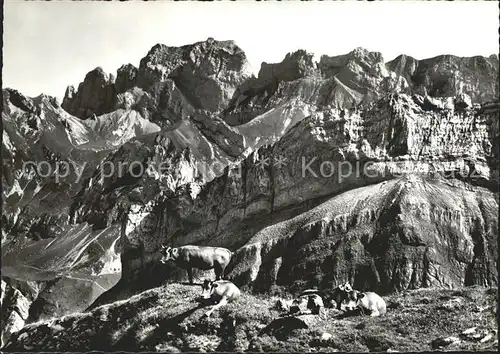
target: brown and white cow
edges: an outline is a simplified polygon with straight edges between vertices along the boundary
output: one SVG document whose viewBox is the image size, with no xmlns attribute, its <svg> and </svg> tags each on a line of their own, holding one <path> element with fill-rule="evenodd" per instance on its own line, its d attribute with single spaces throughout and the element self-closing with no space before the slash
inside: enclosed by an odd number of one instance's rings
<svg viewBox="0 0 500 354">
<path fill-rule="evenodd" d="M 206 279 L 202 285 L 202 298 L 205 300 L 217 303 L 208 311 L 203 315 L 209 317 L 212 313 L 212 312 L 228 303 L 233 301 L 240 297 L 241 293 L 239 289 L 236 285 L 231 282 L 227 280 L 221 280 L 213 281 Z"/>
<path fill-rule="evenodd" d="M 174 248 L 162 246 L 161 252 L 162 256 L 160 261 L 163 263 L 173 260 L 177 266 L 187 270 L 190 283 L 193 284 L 193 268 L 196 268 L 204 270 L 215 269 L 216 281 L 224 278 L 224 272 L 232 257 L 232 252 L 225 248 L 218 247 L 200 246 L 188 245 Z"/>
<path fill-rule="evenodd" d="M 348 312 L 353 311 L 357 309 L 360 309 L 362 313 L 368 312 L 372 316 L 378 316 L 386 313 L 386 304 L 382 297 L 377 294 L 373 292 L 362 292 L 355 290 L 348 292 L 347 298 L 343 300 L 342 305 Z"/>
</svg>

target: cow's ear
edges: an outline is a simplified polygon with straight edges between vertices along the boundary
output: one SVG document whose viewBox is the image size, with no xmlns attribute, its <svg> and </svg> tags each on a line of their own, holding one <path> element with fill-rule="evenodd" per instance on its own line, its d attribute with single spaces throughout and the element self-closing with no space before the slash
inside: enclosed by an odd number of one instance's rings
<svg viewBox="0 0 500 354">
<path fill-rule="evenodd" d="M 218 284 L 216 283 L 212 283 L 212 288 L 214 288 L 218 287 Z"/>
<path fill-rule="evenodd" d="M 359 293 L 358 292 L 357 297 L 358 300 L 363 298 L 365 295 L 365 293 Z"/>
<path fill-rule="evenodd" d="M 173 248 L 172 250 L 171 248 L 171 254 L 174 256 L 178 256 L 179 250 L 177 248 Z"/>
</svg>

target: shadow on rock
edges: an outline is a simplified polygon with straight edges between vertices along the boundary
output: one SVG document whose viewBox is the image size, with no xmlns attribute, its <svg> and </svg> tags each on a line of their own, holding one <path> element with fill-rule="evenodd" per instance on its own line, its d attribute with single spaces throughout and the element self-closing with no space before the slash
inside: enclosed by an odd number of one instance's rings
<svg viewBox="0 0 500 354">
<path fill-rule="evenodd" d="M 297 329 L 306 329 L 311 327 L 315 323 L 319 320 L 316 315 L 305 315 L 298 317 L 292 316 L 282 317 L 277 319 L 273 321 L 267 326 L 260 331 L 259 336 L 264 335 L 268 335 L 276 337 L 276 339 L 281 340 L 286 340 L 289 336 L 291 332 Z"/>
<path fill-rule="evenodd" d="M 146 338 L 140 343 L 136 343 L 133 338 L 141 323 L 138 324 L 131 328 L 128 332 L 114 347 L 130 350 L 135 349 L 153 348 L 157 345 L 164 341 L 165 337 L 168 333 L 178 333 L 182 331 L 180 324 L 188 317 L 201 308 L 206 307 L 202 304 L 199 305 L 175 316 L 161 320 L 157 324 L 157 328 Z"/>
<path fill-rule="evenodd" d="M 363 311 L 359 308 L 351 311 L 347 311 L 334 316 L 335 319 L 342 319 L 364 315 Z"/>
</svg>

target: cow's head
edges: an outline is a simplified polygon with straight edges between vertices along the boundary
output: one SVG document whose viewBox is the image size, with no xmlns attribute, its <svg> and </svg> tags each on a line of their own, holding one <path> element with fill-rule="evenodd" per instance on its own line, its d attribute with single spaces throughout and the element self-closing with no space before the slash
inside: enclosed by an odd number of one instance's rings
<svg viewBox="0 0 500 354">
<path fill-rule="evenodd" d="M 218 285 L 218 284 L 208 279 L 205 279 L 202 285 L 202 293 L 201 295 L 203 299 L 210 299 L 215 289 Z"/>
<path fill-rule="evenodd" d="M 327 292 L 325 296 L 325 305 L 328 307 L 336 307 L 339 311 L 341 308 L 341 304 L 344 299 L 346 299 L 347 293 L 353 290 L 351 286 L 348 282 L 345 283 L 340 285 L 334 288 L 331 292 Z"/>
<path fill-rule="evenodd" d="M 347 291 L 346 297 L 342 302 L 342 307 L 346 309 L 348 311 L 352 311 L 356 309 L 359 305 L 359 301 L 365 296 L 365 293 L 357 291 L 358 290 L 353 290 L 348 292 Z"/>
<path fill-rule="evenodd" d="M 353 291 L 353 290 L 350 284 L 348 283 L 350 282 L 347 282 L 343 284 L 338 287 L 341 291 L 343 291 L 348 292 Z"/>
<path fill-rule="evenodd" d="M 162 244 L 160 252 L 161 252 L 161 256 L 162 256 L 160 260 L 161 263 L 165 263 L 170 260 L 174 260 L 177 258 L 178 254 L 178 250 L 177 248 L 167 247 L 163 245 Z"/>
</svg>

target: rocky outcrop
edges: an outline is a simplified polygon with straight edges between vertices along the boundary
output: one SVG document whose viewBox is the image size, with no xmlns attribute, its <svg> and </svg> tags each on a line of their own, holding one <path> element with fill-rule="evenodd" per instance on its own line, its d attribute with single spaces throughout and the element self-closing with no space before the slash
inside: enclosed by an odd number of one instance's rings
<svg viewBox="0 0 500 354">
<path fill-rule="evenodd" d="M 457 96 L 464 93 L 470 96 L 473 102 L 487 102 L 498 98 L 498 81 L 497 79 L 499 67 L 498 57 L 494 55 L 487 58 L 482 56 L 468 57 L 459 57 L 451 55 L 443 55 L 419 61 L 407 56 L 402 55 L 387 64 L 388 67 L 404 77 L 412 88 L 412 92 L 433 96 L 446 97 Z"/>
<path fill-rule="evenodd" d="M 114 107 L 116 99 L 115 79 L 113 75 L 109 75 L 103 71 L 102 67 L 98 67 L 88 73 L 82 83 L 80 83 L 77 90 L 72 86 L 68 86 L 63 101 L 62 106 L 67 112 L 81 119 L 86 119 L 95 115 L 99 115 L 110 112 Z"/>
<path fill-rule="evenodd" d="M 29 308 L 33 299 L 31 294 L 24 294 L 20 291 L 2 279 L 1 282 L 1 294 L 0 305 L 2 313 L 2 330 L 0 348 L 4 347 L 7 341 L 12 334 L 22 329 L 29 315 Z"/>
<path fill-rule="evenodd" d="M 195 44 L 188 49 L 184 55 L 186 63 L 171 74 L 172 78 L 188 100 L 192 103 L 195 108 L 204 109 L 211 111 L 218 111 L 225 107 L 232 97 L 234 92 L 239 85 L 250 76 L 250 69 L 244 53 L 233 41 L 225 41 L 219 42 L 212 40 Z"/>
<path fill-rule="evenodd" d="M 146 91 L 136 88 L 130 90 L 119 96 L 119 102 L 127 102 L 122 104 L 123 108 L 132 108 L 138 111 L 145 118 L 157 124 L 161 127 L 170 128 L 174 126 L 183 120 L 187 120 L 196 110 L 176 85 L 173 80 L 169 79 L 156 83 Z"/>
<path fill-rule="evenodd" d="M 391 73 L 387 68 L 381 53 L 375 52 L 371 52 L 362 48 L 358 48 L 345 55 L 331 57 L 324 55 L 321 58 L 318 66 L 325 77 L 330 77 L 335 78 L 332 89 L 333 93 L 338 94 L 342 93 L 347 94 L 351 93 L 354 105 L 363 101 L 371 101 L 388 92 L 399 92 L 403 93 L 407 92 L 407 85 L 403 82 L 398 85 L 392 81 L 398 81 L 397 75 L 391 75 Z"/>
<path fill-rule="evenodd" d="M 131 64 L 127 64 L 122 66 L 117 70 L 117 74 L 115 84 L 115 88 L 117 93 L 123 93 L 137 85 L 138 69 Z"/>
<path fill-rule="evenodd" d="M 236 126 L 245 124 L 266 113 L 271 113 L 274 108 L 278 110 L 287 103 L 296 101 L 298 106 L 300 104 L 307 105 L 322 101 L 324 81 L 321 77 L 312 60 L 313 55 L 303 50 L 288 54 L 281 63 L 271 64 L 263 62 L 257 78 L 252 77 L 239 86 L 230 102 L 222 113 L 222 117 L 228 124 Z M 281 121 L 288 121 L 287 116 Z"/>
<path fill-rule="evenodd" d="M 170 79 L 175 85 L 185 99 L 196 109 L 204 109 L 210 111 L 218 111 L 225 107 L 238 86 L 250 76 L 249 65 L 243 51 L 232 41 L 216 41 L 209 37 L 208 41 L 193 43 L 195 44 L 179 47 L 170 47 L 163 45 L 155 45 L 141 61 L 138 72 L 137 86 L 147 89 L 160 82 L 164 82 Z"/>
<path fill-rule="evenodd" d="M 313 61 L 313 54 L 303 50 L 299 50 L 295 52 L 287 54 L 281 63 L 275 64 L 271 64 L 264 62 L 262 64 L 257 78 L 265 83 L 269 83 L 275 81 L 293 81 L 297 79 L 318 74 Z"/>
</svg>

